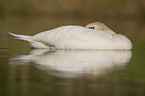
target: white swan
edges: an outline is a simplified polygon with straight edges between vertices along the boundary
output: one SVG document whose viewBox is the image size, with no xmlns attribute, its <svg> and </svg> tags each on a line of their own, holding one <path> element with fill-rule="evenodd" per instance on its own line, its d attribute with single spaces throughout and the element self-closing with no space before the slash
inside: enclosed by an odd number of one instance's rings
<svg viewBox="0 0 145 96">
<path fill-rule="evenodd" d="M 86 26 L 87 27 L 77 26 L 64 26 L 54 29 L 39 33 L 33 36 L 29 36 L 21 35 L 14 34 L 9 32 L 9 34 L 10 34 L 16 37 L 15 39 L 23 40 L 28 42 L 33 48 L 47 48 L 54 47 L 57 49 L 82 49 L 101 50 L 130 50 L 132 49 L 132 45 L 129 39 L 123 35 L 119 34 L 117 34 L 110 29 L 102 23 L 96 22 L 95 23 L 91 23 Z M 93 30 L 94 29 L 96 30 Z"/>
</svg>

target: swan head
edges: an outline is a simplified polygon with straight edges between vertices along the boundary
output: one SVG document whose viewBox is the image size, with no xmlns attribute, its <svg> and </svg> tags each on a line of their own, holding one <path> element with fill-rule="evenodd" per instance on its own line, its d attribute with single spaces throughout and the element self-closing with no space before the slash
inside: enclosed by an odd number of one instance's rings
<svg viewBox="0 0 145 96">
<path fill-rule="evenodd" d="M 86 28 L 97 30 L 101 30 L 106 32 L 112 35 L 113 36 L 117 33 L 114 32 L 108 27 L 104 24 L 99 22 L 93 22 L 95 23 L 91 23 L 85 26 L 88 27 Z"/>
</svg>

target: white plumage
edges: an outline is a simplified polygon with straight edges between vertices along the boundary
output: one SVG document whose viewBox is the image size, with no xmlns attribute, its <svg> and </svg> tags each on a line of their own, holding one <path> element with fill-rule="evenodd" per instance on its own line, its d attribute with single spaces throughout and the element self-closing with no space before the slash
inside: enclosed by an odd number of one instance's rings
<svg viewBox="0 0 145 96">
<path fill-rule="evenodd" d="M 23 40 L 28 42 L 33 48 L 49 48 L 53 46 L 54 47 L 57 49 L 76 49 L 93 50 L 130 50 L 132 49 L 132 45 L 129 39 L 123 35 L 119 34 L 113 34 L 113 35 L 108 32 L 108 33 L 104 31 L 100 30 L 95 30 L 80 26 L 64 26 L 54 29 L 50 30 L 39 33 L 33 36 L 17 35 L 12 33 L 8 33 L 16 37 L 15 39 Z"/>
</svg>

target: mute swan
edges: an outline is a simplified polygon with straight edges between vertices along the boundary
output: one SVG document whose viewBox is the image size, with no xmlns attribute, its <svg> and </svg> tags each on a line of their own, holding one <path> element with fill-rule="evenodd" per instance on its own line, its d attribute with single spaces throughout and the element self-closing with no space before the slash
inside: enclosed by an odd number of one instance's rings
<svg viewBox="0 0 145 96">
<path fill-rule="evenodd" d="M 132 49 L 132 45 L 129 39 L 123 35 L 119 34 L 117 34 L 114 32 L 112 30 L 102 23 L 98 22 L 94 22 L 96 23 L 91 23 L 86 26 L 86 27 L 70 25 L 72 26 L 65 26 L 59 27 L 55 29 L 50 30 L 39 33 L 33 36 L 19 35 L 8 32 L 12 35 L 15 36 L 15 39 L 27 41 L 32 47 L 33 48 L 47 48 L 54 47 L 57 49 L 80 49 L 89 50 L 87 49 L 94 50 L 130 50 Z"/>
</svg>

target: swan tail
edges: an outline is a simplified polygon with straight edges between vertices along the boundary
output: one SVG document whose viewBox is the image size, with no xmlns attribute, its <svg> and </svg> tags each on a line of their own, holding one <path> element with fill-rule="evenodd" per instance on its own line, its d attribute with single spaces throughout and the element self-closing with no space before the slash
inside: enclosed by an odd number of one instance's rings
<svg viewBox="0 0 145 96">
<path fill-rule="evenodd" d="M 20 35 L 15 34 L 10 32 L 8 32 L 8 33 L 16 38 L 13 39 L 24 40 L 24 41 L 31 40 L 29 39 L 33 36 Z"/>
<path fill-rule="evenodd" d="M 13 39 L 22 40 L 28 42 L 29 45 L 33 48 L 48 48 L 50 47 L 45 44 L 41 42 L 37 41 L 31 40 L 32 36 L 20 35 L 18 35 L 10 32 L 8 33 L 16 38 Z"/>
</svg>

